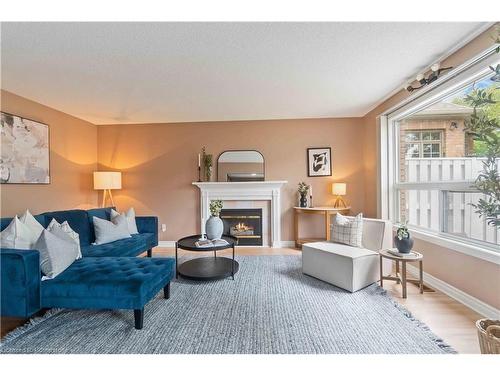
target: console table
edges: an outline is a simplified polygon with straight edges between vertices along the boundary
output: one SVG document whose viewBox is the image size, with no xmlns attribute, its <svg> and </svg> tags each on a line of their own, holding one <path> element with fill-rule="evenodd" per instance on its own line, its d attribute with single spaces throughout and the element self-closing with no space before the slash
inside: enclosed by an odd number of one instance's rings
<svg viewBox="0 0 500 375">
<path fill-rule="evenodd" d="M 348 214 L 351 207 L 339 208 L 328 206 L 319 206 L 317 207 L 294 207 L 294 235 L 295 245 L 298 249 L 305 243 L 312 242 L 325 241 L 329 241 L 331 232 L 330 228 L 331 220 L 331 216 L 339 213 L 344 214 Z M 299 238 L 299 218 L 301 214 L 312 214 L 323 215 L 325 219 L 325 234 L 324 238 Z"/>
</svg>

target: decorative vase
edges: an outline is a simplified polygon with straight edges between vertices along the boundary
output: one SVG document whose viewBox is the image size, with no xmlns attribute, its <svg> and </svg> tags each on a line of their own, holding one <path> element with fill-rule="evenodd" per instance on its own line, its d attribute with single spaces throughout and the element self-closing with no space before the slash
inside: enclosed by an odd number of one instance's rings
<svg viewBox="0 0 500 375">
<path fill-rule="evenodd" d="M 300 207 L 307 207 L 307 198 L 306 194 L 300 194 Z"/>
<path fill-rule="evenodd" d="M 396 247 L 400 253 L 406 253 L 404 254 L 410 253 L 414 243 L 413 239 L 409 236 L 408 238 L 404 238 L 400 240 L 396 235 L 394 239 Z"/>
<path fill-rule="evenodd" d="M 205 230 L 207 238 L 211 240 L 218 239 L 220 239 L 223 233 L 223 221 L 217 216 L 211 216 L 206 222 L 205 226 Z"/>
</svg>

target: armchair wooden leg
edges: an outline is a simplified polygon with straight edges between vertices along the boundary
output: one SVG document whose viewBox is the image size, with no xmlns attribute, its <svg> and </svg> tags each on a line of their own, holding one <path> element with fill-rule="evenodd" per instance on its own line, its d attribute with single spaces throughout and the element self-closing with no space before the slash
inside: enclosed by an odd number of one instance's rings
<svg viewBox="0 0 500 375">
<path fill-rule="evenodd" d="M 134 312 L 135 328 L 137 329 L 141 329 L 143 328 L 144 310 L 145 309 L 135 309 Z"/>
<path fill-rule="evenodd" d="M 148 249 L 150 250 L 147 250 L 147 257 L 150 257 L 151 259 L 152 255 L 152 249 Z"/>
<path fill-rule="evenodd" d="M 170 281 L 168 284 L 164 286 L 164 297 L 165 299 L 169 299 L 170 297 Z"/>
</svg>

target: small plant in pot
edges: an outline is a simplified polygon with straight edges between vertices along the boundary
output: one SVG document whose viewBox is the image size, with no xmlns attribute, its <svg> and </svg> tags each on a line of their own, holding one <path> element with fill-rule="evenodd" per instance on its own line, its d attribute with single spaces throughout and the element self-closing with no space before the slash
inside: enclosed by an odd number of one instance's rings
<svg viewBox="0 0 500 375">
<path fill-rule="evenodd" d="M 400 253 L 410 253 L 411 250 L 413 246 L 413 240 L 410 236 L 410 233 L 407 226 L 407 223 L 403 223 L 398 225 L 398 227 L 396 231 L 396 235 L 394 239 L 396 246 L 396 247 Z"/>
<path fill-rule="evenodd" d="M 307 207 L 307 196 L 309 189 L 309 185 L 308 185 L 304 182 L 300 182 L 298 185 L 298 192 L 300 196 L 300 207 Z"/>
<path fill-rule="evenodd" d="M 223 233 L 223 223 L 219 216 L 221 211 L 223 207 L 223 202 L 220 200 L 214 200 L 210 202 L 209 209 L 212 216 L 206 221 L 205 225 L 206 235 L 208 239 L 212 240 L 221 238 Z"/>
</svg>

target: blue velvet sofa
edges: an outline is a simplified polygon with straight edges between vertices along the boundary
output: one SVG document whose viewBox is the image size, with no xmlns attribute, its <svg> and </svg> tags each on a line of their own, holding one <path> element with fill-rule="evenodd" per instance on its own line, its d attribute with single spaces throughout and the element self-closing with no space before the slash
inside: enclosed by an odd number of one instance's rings
<svg viewBox="0 0 500 375">
<path fill-rule="evenodd" d="M 134 309 L 135 325 L 139 330 L 143 325 L 144 305 L 163 288 L 165 298 L 169 298 L 170 282 L 174 275 L 175 261 L 169 258 L 152 258 L 152 248 L 158 245 L 158 217 L 135 217 L 139 233 L 128 238 L 101 245 L 92 245 L 95 239 L 92 221 L 94 216 L 109 220 L 111 208 L 102 209 L 55 211 L 34 216 L 46 228 L 53 217 L 59 222 L 67 221 L 73 230 L 79 233 L 83 258 L 77 260 L 68 268 L 54 279 L 41 281 L 40 259 L 38 250 L 0 249 L 1 288 L 1 315 L 27 318 L 43 308 L 102 309 Z M 2 231 L 10 222 L 12 218 L 1 218 L 0 225 Z M 148 254 L 149 258 L 135 258 L 144 252 Z"/>
</svg>

